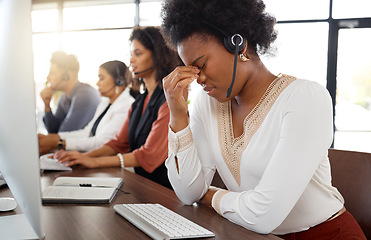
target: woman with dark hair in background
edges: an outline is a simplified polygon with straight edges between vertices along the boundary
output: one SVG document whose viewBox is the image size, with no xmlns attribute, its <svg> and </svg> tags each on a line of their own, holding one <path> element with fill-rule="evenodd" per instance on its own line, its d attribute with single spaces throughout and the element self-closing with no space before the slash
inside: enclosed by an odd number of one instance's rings
<svg viewBox="0 0 371 240">
<path fill-rule="evenodd" d="M 62 151 L 57 153 L 55 157 L 68 166 L 79 164 L 89 168 L 108 167 L 113 166 L 122 167 L 134 167 L 136 173 L 141 175 L 169 188 L 171 188 L 167 175 L 167 170 L 164 164 L 168 150 L 167 136 L 168 132 L 169 116 L 169 111 L 162 87 L 162 78 L 168 74 L 177 66 L 182 63 L 175 52 L 168 48 L 158 28 L 155 27 L 135 28 L 130 36 L 131 46 L 131 58 L 130 60 L 131 70 L 134 77 L 142 79 L 145 87 L 145 92 L 137 97 L 130 110 L 127 118 L 122 128 L 115 138 L 107 143 L 102 147 L 84 154 L 77 152 L 68 152 Z"/>
<path fill-rule="evenodd" d="M 169 154 L 166 164 L 169 171 L 169 179 L 178 197 L 186 204 L 192 204 L 197 201 L 210 205 L 221 215 L 231 221 L 253 231 L 264 234 L 273 233 L 285 239 L 365 239 L 363 232 L 353 217 L 344 207 L 344 199 L 336 188 L 332 186 L 328 149 L 331 145 L 333 132 L 331 99 L 327 90 L 318 83 L 283 74 L 274 75 L 264 66 L 258 54 L 265 54 L 276 37 L 274 29 L 275 18 L 265 12 L 265 4 L 260 0 L 243 0 L 235 1 L 213 0 L 167 0 L 163 8 L 163 30 L 175 47 L 186 66 L 177 68 L 163 80 L 164 89 L 170 111 Z M 186 100 L 187 86 L 196 80 L 203 88 L 195 101 L 189 118 Z M 217 169 L 227 189 L 209 187 Z"/>
<path fill-rule="evenodd" d="M 132 76 L 127 66 L 122 61 L 110 61 L 100 65 L 98 75 L 99 79 L 97 83 L 98 90 L 103 98 L 98 106 L 93 119 L 83 129 L 78 130 L 45 135 L 39 134 L 39 150 L 40 154 L 44 154 L 56 149 L 61 149 L 82 151 L 86 152 L 100 147 L 110 140 L 116 135 L 123 124 L 130 108 L 135 99 L 132 95 L 137 93 L 129 87 L 132 83 Z"/>
</svg>

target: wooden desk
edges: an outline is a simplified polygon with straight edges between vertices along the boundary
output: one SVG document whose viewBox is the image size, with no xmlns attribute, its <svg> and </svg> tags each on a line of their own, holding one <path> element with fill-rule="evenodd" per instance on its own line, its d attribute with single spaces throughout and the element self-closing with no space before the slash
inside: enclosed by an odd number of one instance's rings
<svg viewBox="0 0 371 240">
<path fill-rule="evenodd" d="M 44 204 L 42 208 L 42 222 L 46 236 L 46 240 L 51 239 L 55 240 L 78 239 L 150 239 L 146 234 L 127 221 L 113 210 L 114 204 L 127 203 L 159 203 L 183 216 L 215 233 L 216 237 L 208 239 L 232 239 L 236 240 L 241 239 L 252 239 L 257 240 L 262 239 L 281 239 L 273 235 L 260 235 L 250 231 L 230 222 L 217 214 L 213 209 L 206 206 L 200 205 L 187 206 L 181 203 L 174 192 L 158 184 L 131 172 L 117 168 L 91 169 L 78 168 L 71 172 L 46 172 L 41 175 L 41 185 L 42 189 L 52 184 L 55 178 L 62 176 L 106 177 L 120 177 L 124 179 L 124 183 L 121 189 L 131 194 L 126 194 L 119 191 L 113 201 L 109 204 Z M 7 187 L 0 189 L 0 196 L 11 196 L 11 192 Z M 0 216 L 22 213 L 18 206 L 17 209 L 9 213 L 0 213 Z"/>
</svg>

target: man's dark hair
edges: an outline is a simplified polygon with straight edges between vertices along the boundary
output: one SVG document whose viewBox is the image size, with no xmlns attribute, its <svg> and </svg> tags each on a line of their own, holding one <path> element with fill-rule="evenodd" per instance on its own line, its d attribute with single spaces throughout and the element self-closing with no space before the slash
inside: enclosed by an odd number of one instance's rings
<svg viewBox="0 0 371 240">
<path fill-rule="evenodd" d="M 79 72 L 79 68 L 80 68 L 78 60 L 76 56 L 71 54 L 66 54 L 65 52 L 61 51 L 57 51 L 53 53 L 50 62 L 57 65 L 60 69 L 62 69 L 66 71 L 71 71 L 77 73 Z"/>
</svg>

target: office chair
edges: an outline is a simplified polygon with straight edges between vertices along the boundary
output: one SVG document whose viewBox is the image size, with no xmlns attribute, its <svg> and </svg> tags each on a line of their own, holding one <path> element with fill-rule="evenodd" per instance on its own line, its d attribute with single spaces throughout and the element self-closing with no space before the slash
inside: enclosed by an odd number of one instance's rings
<svg viewBox="0 0 371 240">
<path fill-rule="evenodd" d="M 329 156 L 331 167 L 333 185 L 338 189 L 345 199 L 345 207 L 354 217 L 359 224 L 368 239 L 371 239 L 371 153 L 367 153 L 351 151 L 347 151 L 334 149 L 329 149 Z"/>
</svg>

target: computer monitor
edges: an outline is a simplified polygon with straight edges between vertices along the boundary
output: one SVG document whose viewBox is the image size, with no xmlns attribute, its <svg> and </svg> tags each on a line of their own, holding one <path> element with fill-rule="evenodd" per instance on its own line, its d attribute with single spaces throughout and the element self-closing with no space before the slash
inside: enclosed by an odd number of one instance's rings
<svg viewBox="0 0 371 240">
<path fill-rule="evenodd" d="M 0 121 L 0 170 L 19 206 L 24 214 L 18 214 L 0 217 L 0 228 L 1 238 L 7 239 L 36 238 L 42 239 L 44 235 L 41 226 L 41 200 L 40 173 L 38 159 L 38 145 L 36 119 L 36 112 L 35 85 L 33 77 L 32 33 L 31 26 L 31 0 L 0 0 L 0 110 L 1 114 Z M 18 235 L 23 232 L 27 224 L 33 231 L 34 236 Z"/>
</svg>

